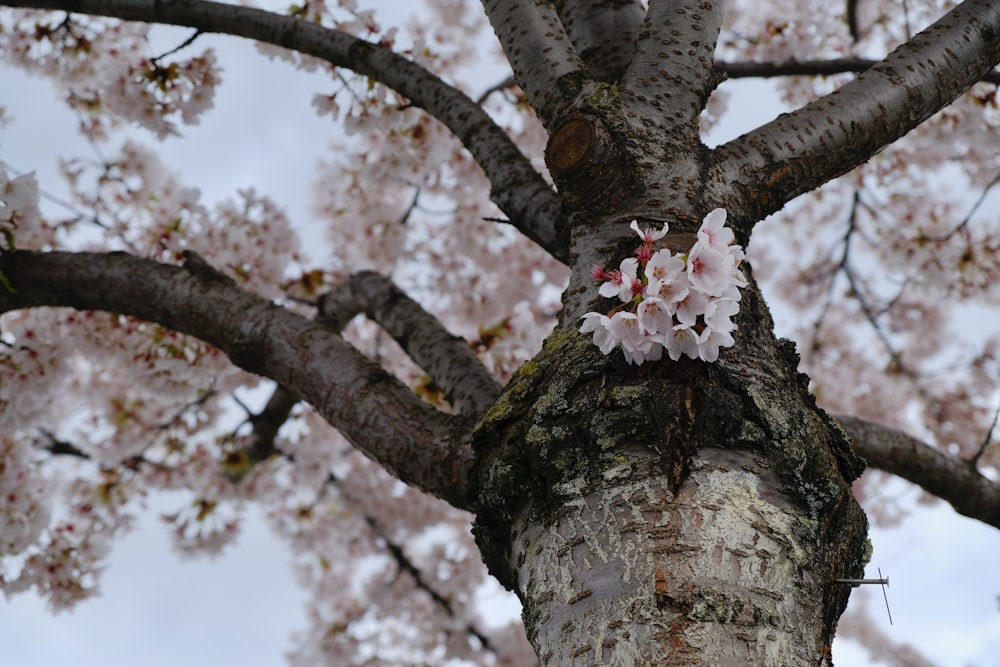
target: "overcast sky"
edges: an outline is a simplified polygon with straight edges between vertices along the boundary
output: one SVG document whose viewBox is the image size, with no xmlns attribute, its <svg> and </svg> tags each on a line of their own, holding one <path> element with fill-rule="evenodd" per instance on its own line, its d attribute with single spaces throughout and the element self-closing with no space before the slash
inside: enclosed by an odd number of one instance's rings
<svg viewBox="0 0 1000 667">
<path fill-rule="evenodd" d="M 71 664 L 80 667 L 282 665 L 291 632 L 304 627 L 303 594 L 292 577 L 289 554 L 259 521 L 249 521 L 238 545 L 216 560 L 181 561 L 172 551 L 156 513 L 177 509 L 182 497 L 156 496 L 136 531 L 116 544 L 102 583 L 103 595 L 59 616 L 51 616 L 31 592 L 0 603 L 0 663 L 5 667 L 42 667 Z M 285 64 L 267 62 L 245 41 L 213 37 L 225 74 L 215 108 L 197 125 L 158 146 L 167 165 L 182 172 L 184 183 L 201 188 L 206 204 L 233 195 L 238 188 L 253 186 L 282 203 L 297 225 L 310 226 L 309 205 L 314 168 L 337 128 L 329 119 L 317 119 L 310 106 L 311 95 L 329 88 L 322 76 L 298 73 Z M 910 642 L 943 667 L 1000 667 L 1000 567 L 1000 531 L 956 515 L 948 506 L 940 502 L 931 508 L 919 507 L 900 529 L 871 532 L 875 550 L 869 576 L 879 567 L 892 581 L 888 592 L 894 624 L 890 629 L 879 590 L 870 590 L 873 618 L 897 642 Z M 0 67 L 0 102 L 14 122 L 0 132 L 0 159 L 22 171 L 37 171 L 42 188 L 59 193 L 63 188 L 56 175 L 57 156 L 93 157 L 90 147 L 75 134 L 76 119 L 61 105 L 48 82 Z M 737 88 L 754 91 L 732 105 L 737 111 L 723 130 L 730 137 L 774 115 L 775 107 L 766 104 L 751 83 Z M 869 665 L 864 653 L 846 643 L 834 646 L 838 667 Z M 915 489 L 898 481 L 886 487 L 882 496 L 917 497 Z M 156 145 L 154 138 L 134 132 L 145 144 Z"/>
</svg>

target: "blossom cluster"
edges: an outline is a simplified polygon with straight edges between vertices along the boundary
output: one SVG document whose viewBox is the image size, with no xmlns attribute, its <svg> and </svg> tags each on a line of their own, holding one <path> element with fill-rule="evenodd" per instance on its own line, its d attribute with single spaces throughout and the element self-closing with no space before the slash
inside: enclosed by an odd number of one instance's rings
<svg viewBox="0 0 1000 667">
<path fill-rule="evenodd" d="M 123 121 L 135 123 L 155 133 L 159 139 L 178 134 L 178 122 L 189 125 L 196 124 L 213 103 L 215 90 L 222 79 L 213 48 L 207 48 L 198 56 L 173 61 L 149 57 L 149 25 L 75 15 L 63 17 L 46 11 L 7 11 L 0 19 L 0 50 L 5 62 L 31 73 L 51 78 L 66 102 L 80 117 L 82 130 L 92 139 L 107 139 L 109 131 Z"/>
<path fill-rule="evenodd" d="M 175 120 L 179 116 L 184 124 L 193 125 L 198 123 L 203 113 L 213 106 L 216 86 L 220 83 L 221 68 L 217 67 L 214 50 L 209 48 L 202 55 L 164 65 L 152 59 L 142 58 L 132 61 L 125 59 L 110 61 L 92 94 L 97 96 L 110 113 L 149 129 L 162 139 L 167 136 L 179 134 Z"/>
<path fill-rule="evenodd" d="M 737 327 L 731 318 L 739 311 L 740 289 L 748 283 L 738 267 L 744 257 L 742 247 L 733 243 L 734 233 L 725 226 L 726 213 L 725 209 L 715 209 L 706 216 L 698 232 L 698 240 L 686 254 L 672 254 L 668 248 L 655 249 L 655 243 L 668 232 L 668 224 L 658 231 L 640 230 L 637 221 L 633 220 L 630 227 L 643 239 L 634 256 L 624 259 L 617 270 L 607 271 L 601 266 L 593 270 L 594 279 L 601 283 L 599 293 L 606 298 L 617 297 L 622 303 L 606 315 L 595 312 L 584 314 L 581 333 L 594 333 L 594 342 L 605 356 L 620 346 L 627 362 L 641 365 L 644 361 L 661 359 L 664 348 L 671 359 L 677 360 L 683 355 L 708 362 L 717 360 L 720 348 L 734 345 L 732 333 Z"/>
</svg>

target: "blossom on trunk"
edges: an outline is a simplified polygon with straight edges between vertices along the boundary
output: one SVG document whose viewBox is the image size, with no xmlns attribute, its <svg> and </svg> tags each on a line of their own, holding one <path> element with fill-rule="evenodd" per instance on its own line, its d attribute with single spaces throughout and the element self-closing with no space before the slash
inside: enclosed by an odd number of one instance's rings
<svg viewBox="0 0 1000 667">
<path fill-rule="evenodd" d="M 721 348 L 734 346 L 733 332 L 738 328 L 732 319 L 739 311 L 740 289 L 748 284 L 739 266 L 745 256 L 742 247 L 733 243 L 735 236 L 731 229 L 725 227 L 726 211 L 717 208 L 706 216 L 698 233 L 698 240 L 687 254 L 673 255 L 668 248 L 656 248 L 655 244 L 667 234 L 668 225 L 659 230 L 641 229 L 634 219 L 629 227 L 643 240 L 633 256 L 622 260 L 618 270 L 606 271 L 601 267 L 593 272 L 594 280 L 600 283 L 599 294 L 607 299 L 617 297 L 621 303 L 607 314 L 592 312 L 583 315 L 582 333 L 593 333 L 594 342 L 605 356 L 619 346 L 627 362 L 638 364 L 661 359 L 664 349 L 673 361 L 685 356 L 708 362 L 717 361 Z"/>
</svg>

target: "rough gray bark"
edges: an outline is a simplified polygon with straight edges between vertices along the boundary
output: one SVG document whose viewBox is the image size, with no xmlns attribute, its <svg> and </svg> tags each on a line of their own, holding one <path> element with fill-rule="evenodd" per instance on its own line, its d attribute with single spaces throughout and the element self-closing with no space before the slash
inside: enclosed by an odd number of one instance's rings
<svg viewBox="0 0 1000 667">
<path fill-rule="evenodd" d="M 448 332 L 436 318 L 407 296 L 387 278 L 375 272 L 365 271 L 353 275 L 346 281 L 320 299 L 319 310 L 321 317 L 341 327 L 356 314 L 362 312 L 379 324 L 434 381 L 443 391 L 446 399 L 458 413 L 475 417 L 481 416 L 496 400 L 500 393 L 501 387 L 481 363 L 466 341 Z"/>
<path fill-rule="evenodd" d="M 773 340 L 766 309 L 750 294 L 740 318 L 740 349 L 710 366 L 692 361 L 629 367 L 618 357 L 603 357 L 589 342 L 572 332 L 554 334 L 541 354 L 517 373 L 476 432 L 477 471 L 474 480 L 482 504 L 474 530 L 492 572 L 524 599 L 526 628 L 545 665 L 816 665 L 824 654 L 850 590 L 832 580 L 861 573 L 865 560 L 865 519 L 847 484 L 862 471 L 862 462 L 850 452 L 845 433 L 813 404 L 790 343 Z"/>
<path fill-rule="evenodd" d="M 703 147 L 697 133 L 697 117 L 716 82 L 712 55 L 721 15 L 711 2 L 652 2 L 637 42 L 636 57 L 620 82 L 584 81 L 576 97 L 559 118 L 546 119 L 551 132 L 545 160 L 566 202 L 571 229 L 571 276 L 557 330 L 542 352 L 514 377 L 476 431 L 477 539 L 493 574 L 523 597 L 527 632 L 544 664 L 712 665 L 747 664 L 814 665 L 824 660 L 849 592 L 834 580 L 864 569 L 866 523 L 848 485 L 863 469 L 840 426 L 814 406 L 791 350 L 773 338 L 766 309 L 752 286 L 745 294 L 737 346 L 711 367 L 682 361 L 631 368 L 615 355 L 605 359 L 574 331 L 583 312 L 602 309 L 588 270 L 595 264 L 613 266 L 635 248 L 626 224 L 633 218 L 672 226 L 666 242 L 685 251 L 698 222 L 710 209 L 724 205 L 744 242 L 765 196 L 783 202 L 839 173 L 834 160 L 859 162 L 927 117 L 910 105 L 941 106 L 958 94 L 942 81 L 971 85 L 1000 61 L 1000 47 L 990 39 L 992 15 L 978 2 L 955 12 L 912 46 L 913 68 L 934 47 L 942 57 L 957 34 L 967 39 L 964 66 L 946 58 L 934 90 L 857 95 L 848 117 L 882 119 L 877 128 L 841 123 L 824 107 L 844 135 L 791 140 L 779 120 L 758 132 L 782 142 L 776 149 L 744 138 L 712 152 Z M 811 150 L 836 142 L 837 155 L 823 160 Z M 514 65 L 516 78 L 528 82 L 537 72 Z M 797 113 L 807 118 L 817 110 L 808 107 Z"/>
<path fill-rule="evenodd" d="M 715 67 L 729 79 L 744 78 L 765 78 L 787 76 L 827 76 L 845 73 L 862 73 L 880 61 L 860 58 L 844 58 L 837 59 L 810 61 L 791 61 L 779 63 L 738 61 L 734 62 L 716 62 Z M 992 71 L 982 77 L 981 81 L 1000 85 L 1000 72 Z"/>
<path fill-rule="evenodd" d="M 637 35 L 645 13 L 641 4 L 636 0 L 556 0 L 553 4 L 577 54 L 585 64 L 588 76 L 594 80 L 610 81 L 620 78 L 632 60 Z"/>
<path fill-rule="evenodd" d="M 553 122 L 562 116 L 566 106 L 578 92 L 584 66 L 565 32 L 554 7 L 546 0 L 524 0 L 520 2 L 509 2 L 505 0 L 483 0 L 483 7 L 513 69 L 515 80 L 524 92 L 531 106 L 547 129 L 551 130 Z"/>
</svg>

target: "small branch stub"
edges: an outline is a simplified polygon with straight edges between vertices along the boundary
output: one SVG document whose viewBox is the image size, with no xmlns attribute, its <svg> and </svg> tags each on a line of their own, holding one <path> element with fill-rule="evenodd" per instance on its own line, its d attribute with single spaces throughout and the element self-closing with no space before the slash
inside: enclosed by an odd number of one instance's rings
<svg viewBox="0 0 1000 667">
<path fill-rule="evenodd" d="M 558 124 L 549 138 L 545 151 L 546 164 L 562 196 L 567 209 L 583 209 L 596 216 L 603 212 L 613 210 L 634 195 L 637 187 L 632 170 L 623 158 L 611 135 L 598 118 L 585 114 L 574 113 L 569 115 Z"/>
<path fill-rule="evenodd" d="M 573 116 L 562 122 L 551 135 L 545 150 L 545 157 L 546 163 L 554 176 L 578 167 L 593 151 L 597 138 L 594 122 L 579 116 Z"/>
</svg>

